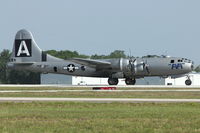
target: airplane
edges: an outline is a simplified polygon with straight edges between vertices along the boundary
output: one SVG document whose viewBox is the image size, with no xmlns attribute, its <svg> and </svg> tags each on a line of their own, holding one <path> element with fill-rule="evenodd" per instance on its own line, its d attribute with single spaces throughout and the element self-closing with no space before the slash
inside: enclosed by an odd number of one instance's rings
<svg viewBox="0 0 200 133">
<path fill-rule="evenodd" d="M 35 72 L 46 73 L 53 73 L 71 75 L 75 76 L 96 77 L 108 78 L 108 85 L 117 85 L 119 81 L 118 78 L 124 78 L 127 85 L 135 85 L 136 79 L 141 78 L 152 76 L 166 77 L 171 76 L 179 76 L 187 74 L 193 70 L 194 64 L 191 60 L 184 58 L 163 56 L 163 57 L 128 58 L 108 59 L 90 59 L 74 58 L 66 60 L 54 57 L 46 53 L 39 48 L 34 39 L 32 33 L 24 29 L 17 31 L 15 38 L 12 52 L 11 56 L 7 65 L 9 69 L 20 70 L 26 70 Z M 185 81 L 185 85 L 190 85 L 193 83 L 188 75 Z"/>
</svg>

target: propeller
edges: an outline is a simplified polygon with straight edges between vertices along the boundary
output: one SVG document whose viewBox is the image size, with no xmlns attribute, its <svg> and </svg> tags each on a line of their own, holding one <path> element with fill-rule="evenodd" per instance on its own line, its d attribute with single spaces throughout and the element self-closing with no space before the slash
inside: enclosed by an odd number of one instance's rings
<svg viewBox="0 0 200 133">
<path fill-rule="evenodd" d="M 129 62 L 130 68 L 132 73 L 135 72 L 135 61 L 137 60 L 132 58 L 134 57 L 130 57 Z"/>
<path fill-rule="evenodd" d="M 131 50 L 129 48 L 130 56 L 129 56 L 129 66 L 130 66 L 130 69 L 133 75 L 134 73 L 136 73 L 137 70 L 136 70 L 137 68 L 136 68 L 137 67 L 137 62 L 136 61 L 138 60 L 132 56 L 131 56 Z M 146 62 L 143 62 L 143 69 L 146 69 L 146 72 L 149 74 L 150 74 L 150 71 L 149 71 L 149 65 L 147 64 L 147 59 Z M 136 68 L 136 69 L 135 69 Z"/>
<path fill-rule="evenodd" d="M 129 55 L 130 53 L 129 58 L 129 64 L 132 74 L 135 73 L 136 61 L 136 57 L 135 59 L 133 55 L 132 57 L 132 53 L 130 47 L 129 49 Z"/>
</svg>

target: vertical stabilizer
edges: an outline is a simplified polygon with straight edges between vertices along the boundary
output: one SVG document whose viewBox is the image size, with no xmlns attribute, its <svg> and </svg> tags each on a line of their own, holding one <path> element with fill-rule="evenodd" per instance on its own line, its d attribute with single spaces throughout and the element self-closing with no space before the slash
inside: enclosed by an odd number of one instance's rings
<svg viewBox="0 0 200 133">
<path fill-rule="evenodd" d="M 28 31 L 23 29 L 23 30 L 18 31 L 15 37 L 12 53 L 11 58 L 11 60 L 15 61 L 16 63 L 29 62 L 39 62 L 41 61 L 41 57 L 42 51 L 37 45 L 34 40 L 33 36 L 32 36 L 31 32 Z"/>
<path fill-rule="evenodd" d="M 55 61 L 59 61 L 61 60 L 52 56 L 48 55 L 39 48 L 34 39 L 31 32 L 28 31 L 24 29 L 23 29 L 19 31 L 18 31 L 15 37 L 13 48 L 10 60 L 15 63 L 31 63 L 38 62 Z"/>
</svg>

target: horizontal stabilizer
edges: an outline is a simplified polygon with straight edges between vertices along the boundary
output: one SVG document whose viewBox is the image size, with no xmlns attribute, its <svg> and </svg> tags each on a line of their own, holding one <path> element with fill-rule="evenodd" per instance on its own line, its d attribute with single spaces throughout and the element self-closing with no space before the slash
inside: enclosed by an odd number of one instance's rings
<svg viewBox="0 0 200 133">
<path fill-rule="evenodd" d="M 16 62 L 11 64 L 20 65 L 31 65 L 35 63 L 36 62 Z"/>
</svg>

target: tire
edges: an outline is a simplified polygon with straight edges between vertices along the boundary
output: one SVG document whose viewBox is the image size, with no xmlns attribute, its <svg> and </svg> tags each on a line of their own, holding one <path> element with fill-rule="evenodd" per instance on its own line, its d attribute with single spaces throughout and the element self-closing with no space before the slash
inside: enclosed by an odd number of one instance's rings
<svg viewBox="0 0 200 133">
<path fill-rule="evenodd" d="M 108 80 L 108 84 L 111 85 L 117 85 L 119 81 L 118 80 L 117 78 L 109 78 Z"/>
<path fill-rule="evenodd" d="M 126 84 L 129 85 L 135 85 L 136 81 L 135 79 L 126 78 L 125 81 Z"/>
<path fill-rule="evenodd" d="M 190 85 L 192 84 L 192 81 L 189 79 L 188 78 L 185 82 L 185 84 L 189 86 Z"/>
</svg>

